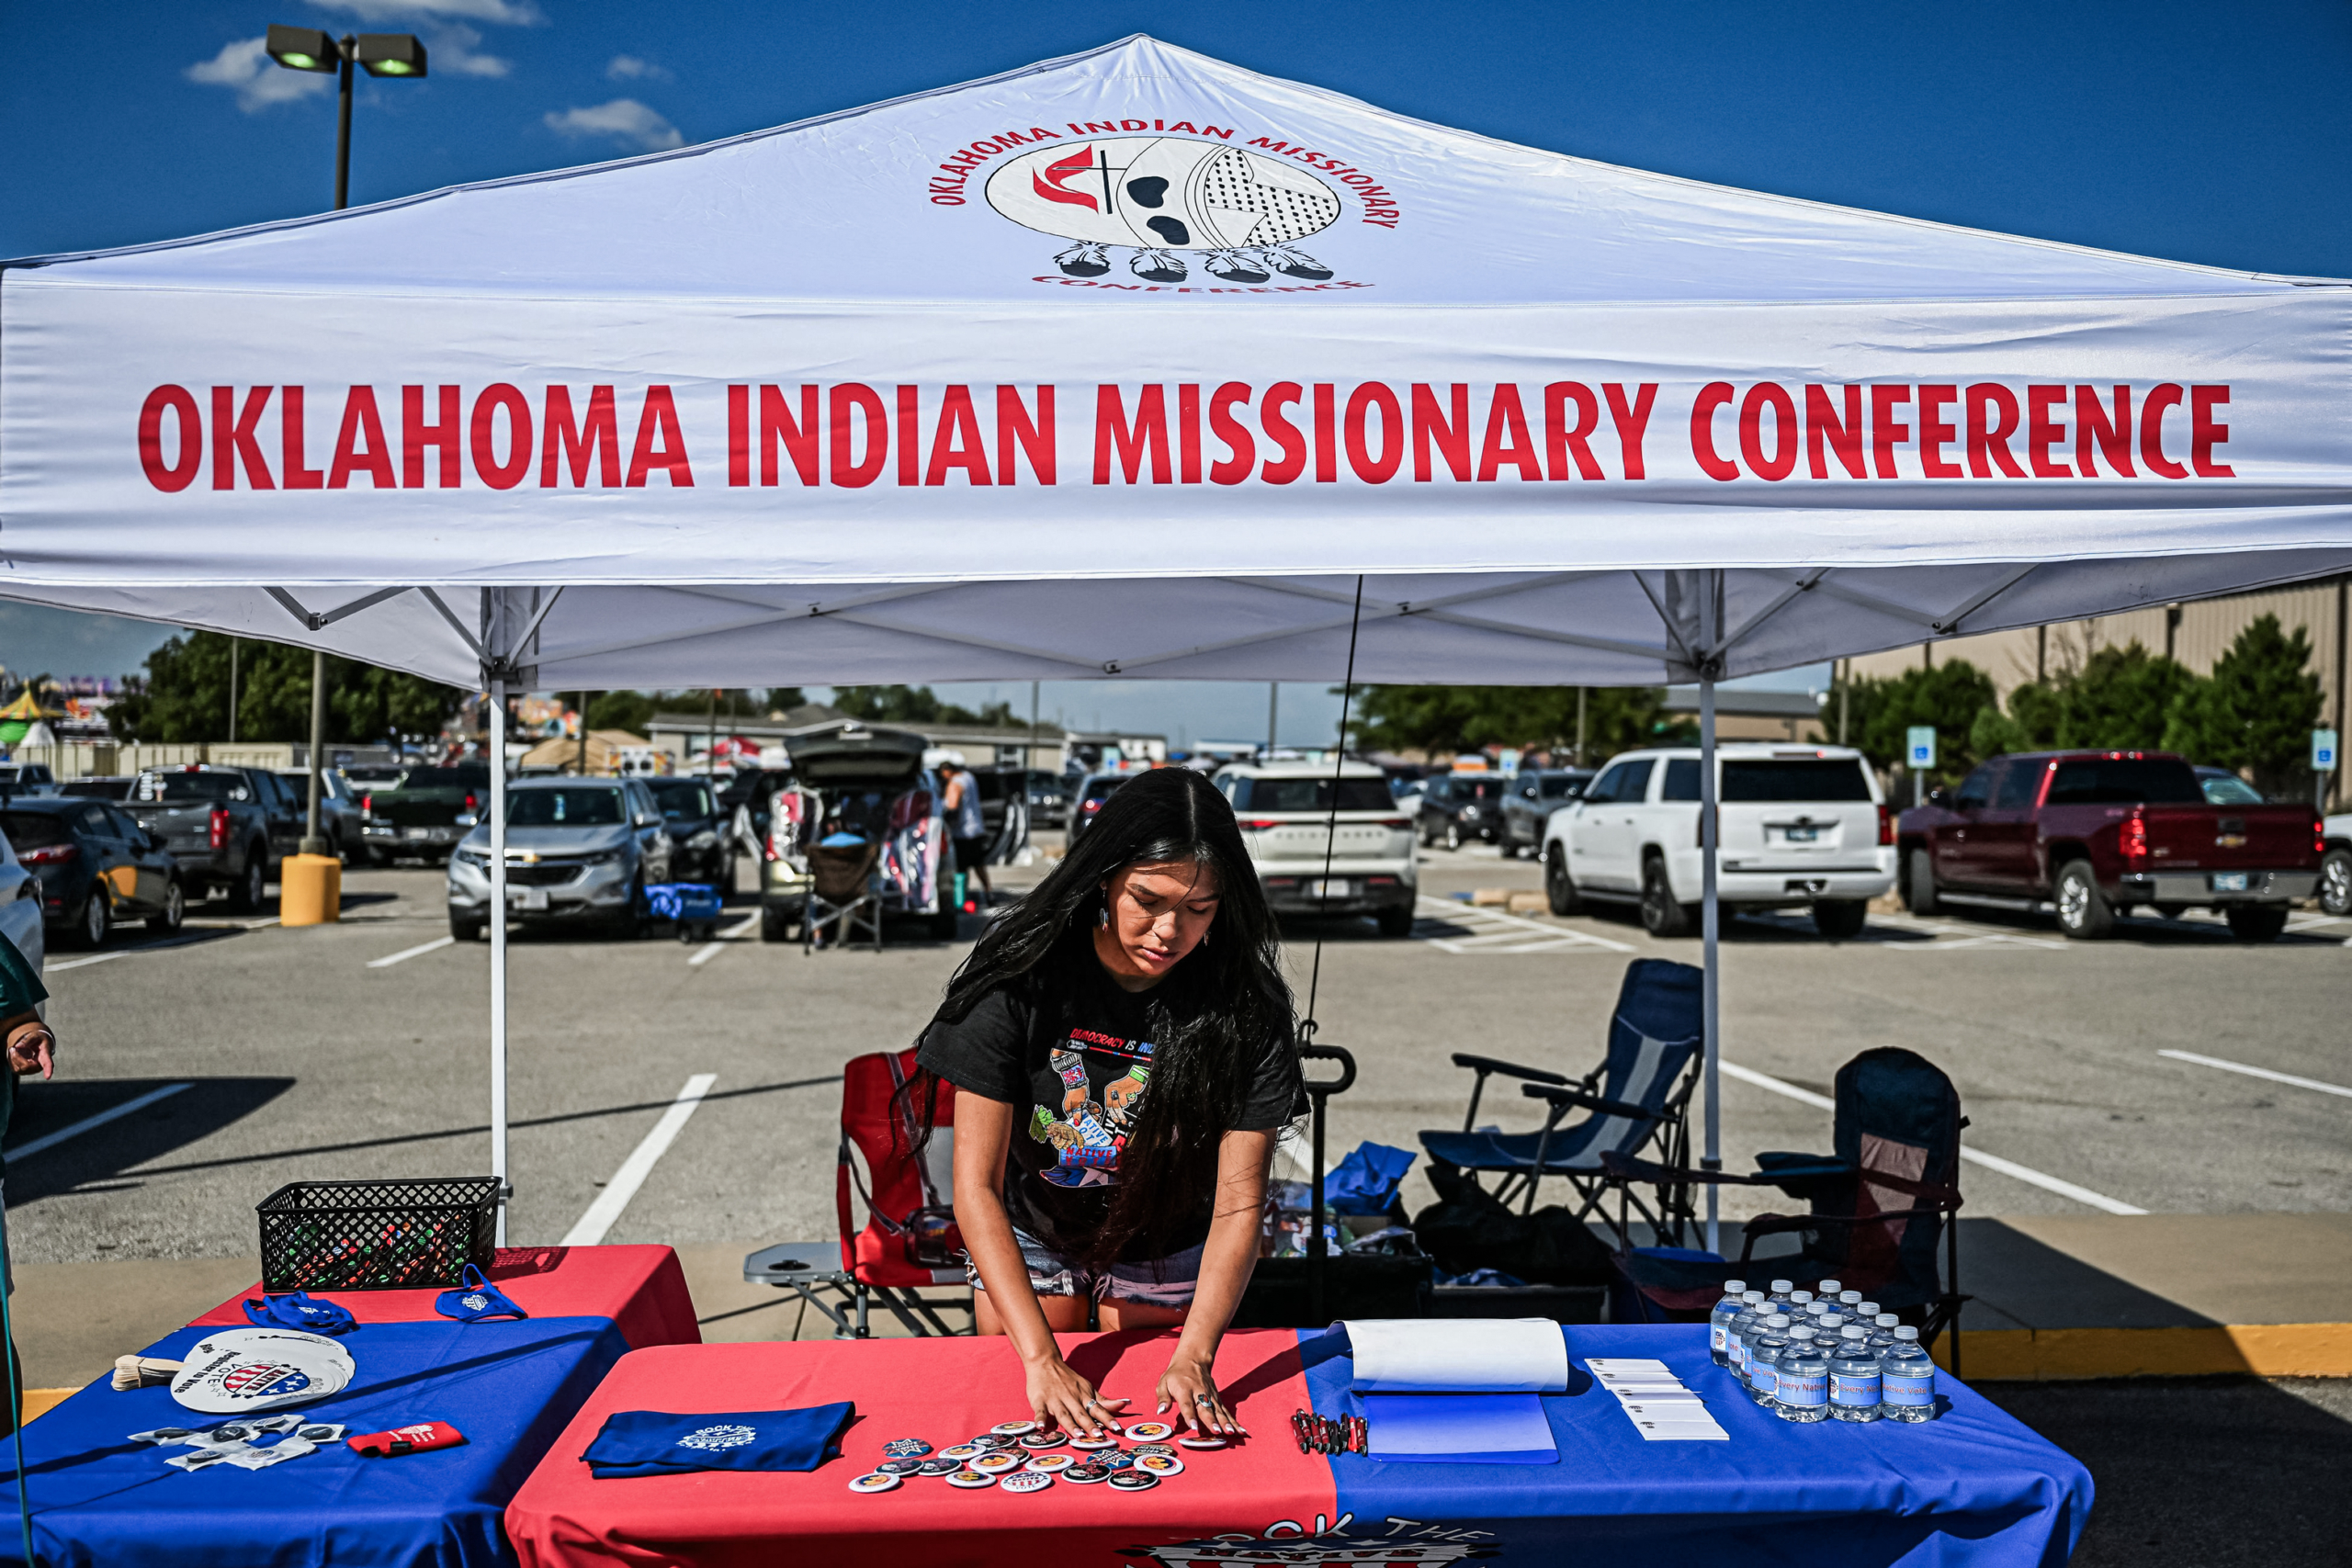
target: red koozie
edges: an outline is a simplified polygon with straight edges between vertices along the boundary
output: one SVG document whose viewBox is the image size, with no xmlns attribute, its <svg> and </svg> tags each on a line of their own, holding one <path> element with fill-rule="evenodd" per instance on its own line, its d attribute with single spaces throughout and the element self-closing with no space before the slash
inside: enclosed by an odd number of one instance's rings
<svg viewBox="0 0 2352 1568">
<path fill-rule="evenodd" d="M 358 1453 L 373 1457 L 390 1457 L 459 1446 L 468 1441 L 462 1434 L 447 1422 L 430 1421 L 347 1438 L 347 1445 Z"/>
</svg>

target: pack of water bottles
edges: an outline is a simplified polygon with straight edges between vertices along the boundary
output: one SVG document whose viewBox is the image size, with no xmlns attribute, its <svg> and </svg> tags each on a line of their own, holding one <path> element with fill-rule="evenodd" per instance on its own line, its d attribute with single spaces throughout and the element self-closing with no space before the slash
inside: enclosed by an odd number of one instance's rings
<svg viewBox="0 0 2352 1568">
<path fill-rule="evenodd" d="M 1709 1317 L 1712 1359 L 1734 1375 L 1756 1403 L 1791 1423 L 1934 1420 L 1936 1366 L 1918 1341 L 1918 1332 L 1835 1280 L 1823 1280 L 1815 1291 L 1798 1290 L 1787 1280 L 1772 1280 L 1769 1292 L 1748 1290 L 1744 1280 L 1732 1280 Z"/>
</svg>

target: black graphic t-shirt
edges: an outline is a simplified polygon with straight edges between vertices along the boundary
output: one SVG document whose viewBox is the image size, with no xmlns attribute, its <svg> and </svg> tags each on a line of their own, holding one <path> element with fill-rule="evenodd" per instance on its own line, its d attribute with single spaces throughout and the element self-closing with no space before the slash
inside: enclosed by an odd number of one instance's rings
<svg viewBox="0 0 2352 1568">
<path fill-rule="evenodd" d="M 935 1023 L 920 1044 L 919 1062 L 961 1089 L 1023 1110 L 1007 1160 L 1003 1199 L 1013 1225 L 1065 1257 L 1085 1252 L 1106 1217 L 1124 1145 L 1149 1087 L 1154 1052 L 1147 997 L 1121 990 L 1090 954 L 1066 967 L 1066 980 L 1035 976 L 991 990 L 959 1021 Z M 1300 1077 L 1285 1042 L 1270 1041 L 1245 1090 L 1233 1131 L 1272 1130 L 1291 1118 Z M 1148 1251 L 1180 1251 L 1206 1238 L 1215 1193 L 1201 1192 L 1196 1219 L 1182 1233 Z M 1142 1261 L 1149 1254 L 1138 1242 L 1123 1261 Z"/>
</svg>

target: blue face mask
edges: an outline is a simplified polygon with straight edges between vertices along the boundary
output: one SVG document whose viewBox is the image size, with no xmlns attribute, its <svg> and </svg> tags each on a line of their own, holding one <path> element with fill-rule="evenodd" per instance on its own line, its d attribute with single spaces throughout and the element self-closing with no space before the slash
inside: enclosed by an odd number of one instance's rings
<svg viewBox="0 0 2352 1568">
<path fill-rule="evenodd" d="M 437 1314 L 463 1322 L 474 1322 L 499 1317 L 524 1319 L 529 1314 L 486 1280 L 478 1267 L 469 1264 L 461 1276 L 461 1287 L 441 1292 L 435 1304 Z"/>
<path fill-rule="evenodd" d="M 330 1301 L 310 1297 L 305 1292 L 295 1292 L 266 1296 L 260 1303 L 248 1299 L 242 1304 L 250 1322 L 257 1325 L 280 1327 L 332 1336 L 350 1331 L 358 1325 L 351 1312 Z"/>
</svg>

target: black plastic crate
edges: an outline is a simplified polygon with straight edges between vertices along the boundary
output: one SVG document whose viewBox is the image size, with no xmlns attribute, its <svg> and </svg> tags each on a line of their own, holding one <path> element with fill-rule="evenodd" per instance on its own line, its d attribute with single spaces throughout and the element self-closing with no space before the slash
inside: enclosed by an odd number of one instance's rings
<svg viewBox="0 0 2352 1568">
<path fill-rule="evenodd" d="M 257 1204 L 265 1291 L 356 1291 L 457 1286 L 469 1262 L 487 1270 L 492 1261 L 500 1178 L 481 1177 L 291 1182 Z"/>
</svg>

